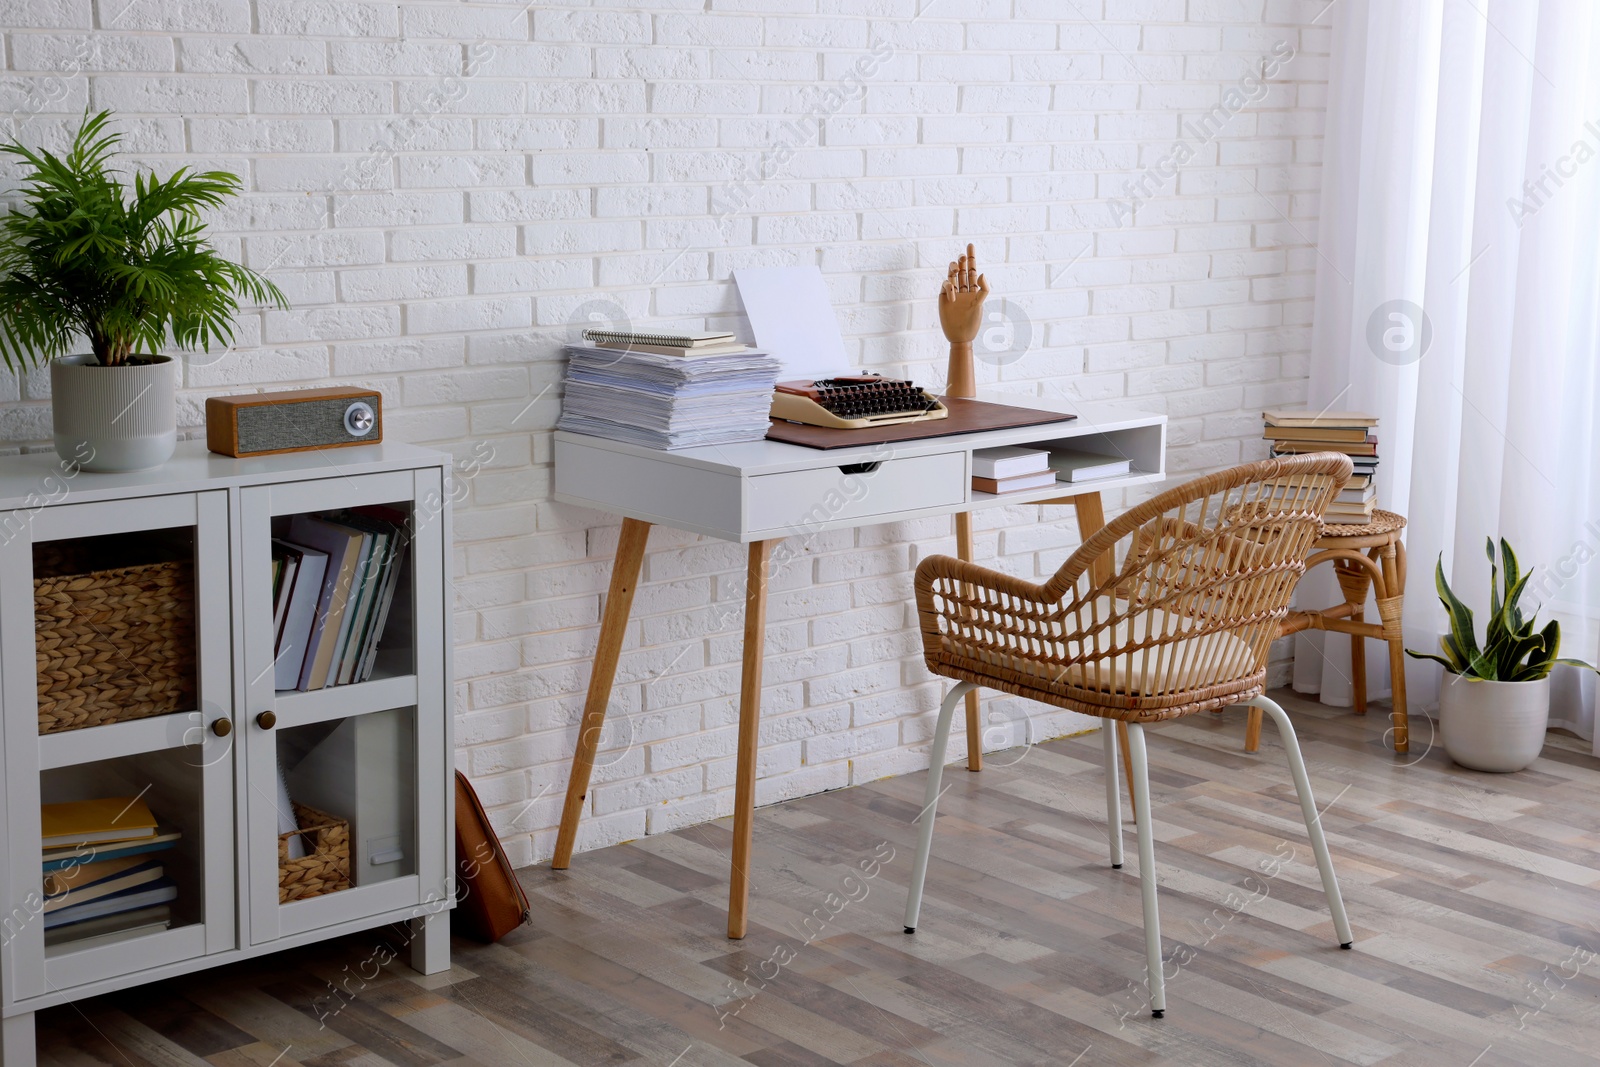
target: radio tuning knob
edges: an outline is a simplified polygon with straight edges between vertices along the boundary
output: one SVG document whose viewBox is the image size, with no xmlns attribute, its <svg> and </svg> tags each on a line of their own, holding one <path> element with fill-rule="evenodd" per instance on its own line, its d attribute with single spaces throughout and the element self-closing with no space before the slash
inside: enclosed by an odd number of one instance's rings
<svg viewBox="0 0 1600 1067">
<path fill-rule="evenodd" d="M 376 417 L 371 405 L 361 401 L 356 401 L 347 408 L 344 418 L 345 427 L 352 436 L 362 437 L 368 434 L 374 427 L 376 423 Z"/>
</svg>

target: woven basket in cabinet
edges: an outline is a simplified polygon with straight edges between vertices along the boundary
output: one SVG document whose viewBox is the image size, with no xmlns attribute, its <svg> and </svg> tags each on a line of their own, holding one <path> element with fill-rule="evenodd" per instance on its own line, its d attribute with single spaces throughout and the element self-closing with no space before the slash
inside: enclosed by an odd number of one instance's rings
<svg viewBox="0 0 1600 1067">
<path fill-rule="evenodd" d="M 195 709 L 194 562 L 185 553 L 153 552 L 149 546 L 109 545 L 103 538 L 74 542 L 47 542 L 34 548 L 34 576 L 38 717 L 38 733 L 45 734 Z M 150 560 L 152 554 L 179 557 Z"/>
<path fill-rule="evenodd" d="M 279 835 L 278 850 L 280 904 L 315 897 L 350 888 L 349 822 L 297 802 L 293 807 L 299 829 Z M 299 836 L 306 845 L 307 855 L 299 859 L 289 859 L 289 841 Z"/>
</svg>

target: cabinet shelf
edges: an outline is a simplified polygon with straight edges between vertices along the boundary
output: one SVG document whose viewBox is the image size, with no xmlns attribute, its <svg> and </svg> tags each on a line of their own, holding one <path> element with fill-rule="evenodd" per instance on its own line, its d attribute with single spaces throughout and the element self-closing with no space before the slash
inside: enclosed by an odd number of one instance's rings
<svg viewBox="0 0 1600 1067">
<path fill-rule="evenodd" d="M 188 711 L 106 724 L 57 733 L 39 735 L 39 769 L 46 770 L 92 763 L 102 760 L 175 748 L 197 746 L 205 739 L 200 711 Z"/>
<path fill-rule="evenodd" d="M 399 656 L 387 660 L 380 654 L 372 675 L 367 681 L 303 692 L 292 690 L 278 691 L 274 698 L 275 708 L 279 715 L 297 724 L 306 724 L 336 718 L 342 718 L 417 704 L 418 685 L 416 675 L 402 668 Z"/>
</svg>

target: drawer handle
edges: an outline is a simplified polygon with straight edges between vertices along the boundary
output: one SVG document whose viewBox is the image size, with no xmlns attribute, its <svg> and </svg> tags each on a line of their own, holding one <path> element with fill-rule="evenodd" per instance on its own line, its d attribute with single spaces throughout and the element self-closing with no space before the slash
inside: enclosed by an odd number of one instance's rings
<svg viewBox="0 0 1600 1067">
<path fill-rule="evenodd" d="M 881 467 L 881 461 L 869 461 L 861 463 L 840 465 L 838 468 L 840 472 L 847 475 L 875 473 Z"/>
<path fill-rule="evenodd" d="M 276 724 L 276 716 L 274 712 L 269 709 L 258 714 L 256 718 L 257 725 L 263 730 L 270 730 L 274 728 Z"/>
<path fill-rule="evenodd" d="M 219 737 L 225 737 L 231 732 L 232 728 L 231 720 L 225 717 L 220 717 L 212 722 L 211 727 L 214 734 Z"/>
</svg>

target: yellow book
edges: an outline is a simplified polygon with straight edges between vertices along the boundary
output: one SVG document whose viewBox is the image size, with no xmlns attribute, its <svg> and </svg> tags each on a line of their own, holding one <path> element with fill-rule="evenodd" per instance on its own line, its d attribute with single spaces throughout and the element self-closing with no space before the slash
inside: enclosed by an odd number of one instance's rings
<svg viewBox="0 0 1600 1067">
<path fill-rule="evenodd" d="M 131 840 L 155 836 L 157 823 L 148 806 L 138 797 L 121 797 L 41 805 L 42 846 L 46 848 Z"/>
</svg>

